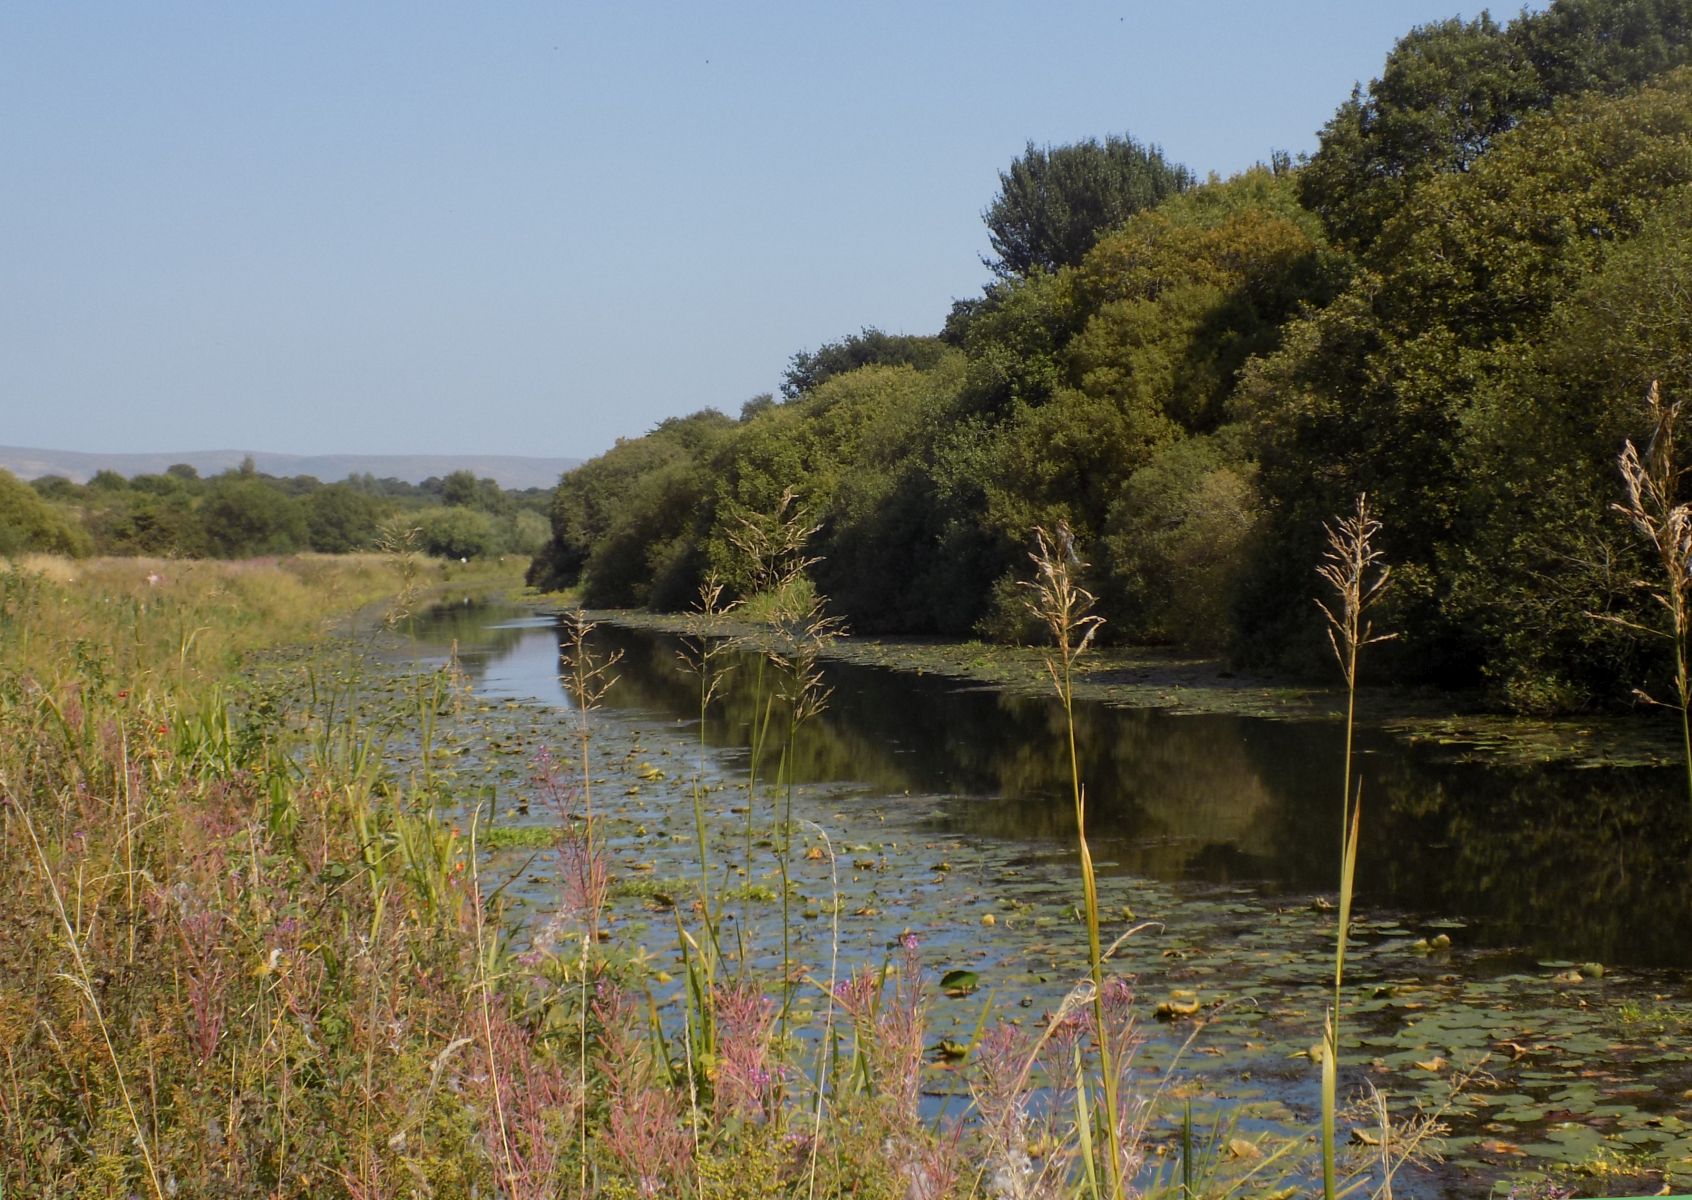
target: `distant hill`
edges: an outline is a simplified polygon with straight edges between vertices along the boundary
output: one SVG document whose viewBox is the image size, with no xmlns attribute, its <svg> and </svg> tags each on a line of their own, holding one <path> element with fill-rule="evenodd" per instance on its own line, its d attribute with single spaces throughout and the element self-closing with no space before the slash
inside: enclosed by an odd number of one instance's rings
<svg viewBox="0 0 1692 1200">
<path fill-rule="evenodd" d="M 363 473 L 417 483 L 432 476 L 443 477 L 457 470 L 468 470 L 479 478 L 492 478 L 507 490 L 554 486 L 563 472 L 579 465 L 582 460 L 502 455 L 292 455 L 260 451 L 228 450 L 145 453 L 92 453 L 0 446 L 0 467 L 25 480 L 59 474 L 79 483 L 85 482 L 97 471 L 107 468 L 125 476 L 160 473 L 177 462 L 192 465 L 202 475 L 212 475 L 240 465 L 250 454 L 258 471 L 277 476 L 310 475 L 326 483 Z"/>
</svg>

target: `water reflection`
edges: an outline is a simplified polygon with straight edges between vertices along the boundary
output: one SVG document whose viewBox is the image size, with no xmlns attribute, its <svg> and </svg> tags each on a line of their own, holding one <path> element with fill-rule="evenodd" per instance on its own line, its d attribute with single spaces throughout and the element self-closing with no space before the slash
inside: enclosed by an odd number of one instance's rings
<svg viewBox="0 0 1692 1200">
<path fill-rule="evenodd" d="M 459 603 L 438 605 L 412 617 L 403 627 L 421 654 L 442 663 L 451 658 L 477 681 L 479 692 L 492 699 L 535 700 L 565 708 L 572 706 L 558 670 L 559 639 L 557 618 L 507 606 L 466 599 Z"/>
<path fill-rule="evenodd" d="M 1688 825 L 1682 775 L 1663 769 L 1534 769 L 1454 763 L 1380 735 L 1360 736 L 1364 811 L 1359 887 L 1361 904 L 1472 920 L 1482 942 L 1550 957 L 1672 967 L 1692 964 L 1692 887 L 1686 872 Z M 1078 703 L 1079 741 L 1090 806 L 1090 830 L 1101 869 L 1157 879 L 1256 884 L 1269 891 L 1331 890 L 1338 856 L 1342 729 L 1327 723 L 1281 723 L 1235 716 L 1183 716 Z M 936 832 L 1050 845 L 1073 837 L 1061 712 L 1056 704 L 930 677 L 837 663 L 825 667 L 832 694 L 827 710 L 808 724 L 788 764 L 798 782 L 855 782 L 884 797 L 946 795 Z M 487 694 L 568 703 L 557 670 L 562 633 L 551 620 L 486 609 L 419 623 L 420 638 L 458 637 L 460 660 Z M 601 625 L 594 642 L 600 653 L 624 652 L 606 706 L 686 722 L 699 716 L 699 683 L 681 664 L 679 638 Z M 755 655 L 731 654 L 704 729 L 707 744 L 742 749 L 779 681 Z"/>
</svg>

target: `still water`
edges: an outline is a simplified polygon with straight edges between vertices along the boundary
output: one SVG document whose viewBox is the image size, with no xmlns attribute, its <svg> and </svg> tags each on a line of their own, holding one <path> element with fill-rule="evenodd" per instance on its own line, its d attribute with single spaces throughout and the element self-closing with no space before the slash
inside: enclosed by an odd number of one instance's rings
<svg viewBox="0 0 1692 1200">
<path fill-rule="evenodd" d="M 1358 888 L 1360 904 L 1465 921 L 1472 941 L 1537 957 L 1656 967 L 1692 967 L 1692 876 L 1684 775 L 1676 769 L 1489 766 L 1364 730 L 1356 742 L 1364 802 Z M 1333 891 L 1337 871 L 1343 730 L 1337 723 L 1126 709 L 1079 702 L 1078 739 L 1095 855 L 1104 871 L 1163 881 L 1246 885 L 1271 894 Z M 801 784 L 850 784 L 886 797 L 917 795 L 945 798 L 931 820 L 934 832 L 1037 846 L 1072 845 L 1074 829 L 1061 710 L 1057 704 L 934 676 L 834 662 L 823 667 L 829 702 L 806 728 L 789 769 Z M 481 607 L 437 612 L 422 630 L 437 643 L 457 637 L 460 660 L 487 696 L 570 705 L 558 668 L 562 634 L 555 619 Z M 622 654 L 605 709 L 673 722 L 698 720 L 700 684 L 679 659 L 679 637 L 601 623 L 594 641 L 599 654 Z M 756 656 L 742 652 L 724 674 L 704 727 L 707 745 L 743 752 L 755 714 Z"/>
<path fill-rule="evenodd" d="M 1449 1109 L 1451 1165 L 1400 1194 L 1475 1196 L 1523 1165 L 1626 1162 L 1647 1182 L 1692 1182 L 1692 973 L 1687 800 L 1678 770 L 1530 768 L 1459 761 L 1364 729 L 1358 743 L 1364 802 L 1357 924 L 1348 957 L 1343 1086 L 1377 1083 L 1402 1100 L 1444 1104 L 1448 1073 L 1485 1060 L 1485 1072 Z M 603 622 L 590 643 L 601 660 L 617 655 L 616 680 L 592 715 L 596 806 L 626 882 L 618 921 L 661 954 L 697 872 L 692 795 L 704 795 L 711 867 L 723 885 L 764 892 L 729 915 L 755 969 L 783 967 L 771 831 L 784 801 L 816 853 L 792 863 L 796 960 L 817 979 L 834 963 L 877 963 L 898 936 L 918 934 L 930 968 L 976 971 L 983 995 L 935 999 L 932 1034 L 968 1039 L 988 994 L 999 1015 L 1049 1012 L 1084 968 L 1066 744 L 1058 705 L 941 677 L 842 663 L 822 664 L 827 702 L 781 759 L 772 747 L 748 791 L 751 734 L 783 682 L 757 653 L 727 649 L 702 723 L 699 678 L 682 664 L 678 637 Z M 1304 1129 L 1316 1108 L 1315 1070 L 1301 1052 L 1319 1037 L 1331 973 L 1344 729 L 1336 723 L 1187 715 L 1077 703 L 1078 741 L 1103 909 L 1113 932 L 1147 920 L 1114 960 L 1146 1000 L 1144 1069 L 1198 1080 L 1196 1109 L 1245 1128 Z M 415 623 L 412 635 L 425 662 L 456 653 L 488 722 L 463 734 L 466 771 L 481 771 L 507 813 L 520 804 L 528 773 L 507 757 L 571 745 L 580 717 L 560 676 L 563 623 L 525 610 L 473 605 L 438 611 Z M 1192 1022 L 1154 1023 L 1154 1003 L 1177 987 L 1201 995 L 1204 1029 L 1185 1050 Z M 514 888 L 544 923 L 549 894 L 544 878 Z"/>
</svg>

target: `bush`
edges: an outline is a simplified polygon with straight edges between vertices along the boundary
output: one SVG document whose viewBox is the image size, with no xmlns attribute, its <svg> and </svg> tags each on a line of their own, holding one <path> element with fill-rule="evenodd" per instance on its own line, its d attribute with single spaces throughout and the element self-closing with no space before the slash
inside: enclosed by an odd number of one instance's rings
<svg viewBox="0 0 1692 1200">
<path fill-rule="evenodd" d="M 498 527 L 493 518 L 481 511 L 460 507 L 449 507 L 421 513 L 416 521 L 423 548 L 429 554 L 442 557 L 468 559 L 498 553 L 501 547 Z"/>
<path fill-rule="evenodd" d="M 88 535 L 9 472 L 0 469 L 0 555 L 14 555 L 31 551 L 63 554 L 78 557 L 92 553 L 92 544 Z"/>
</svg>

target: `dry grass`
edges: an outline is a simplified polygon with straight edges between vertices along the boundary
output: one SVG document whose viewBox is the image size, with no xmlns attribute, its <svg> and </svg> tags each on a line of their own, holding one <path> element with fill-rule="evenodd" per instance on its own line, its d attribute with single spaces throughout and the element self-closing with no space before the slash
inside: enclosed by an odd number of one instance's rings
<svg viewBox="0 0 1692 1200">
<path fill-rule="evenodd" d="M 1675 434 L 1682 401 L 1665 402 L 1655 380 L 1648 390 L 1646 408 L 1652 432 L 1644 454 L 1629 439 L 1618 460 L 1627 500 L 1615 506 L 1650 543 L 1660 572 L 1656 581 L 1636 581 L 1667 611 L 1668 629 L 1646 631 L 1670 638 L 1674 653 L 1676 699 L 1672 705 L 1680 713 L 1689 797 L 1692 801 L 1692 670 L 1689 666 L 1688 638 L 1692 635 L 1692 504 L 1677 501 L 1685 468 L 1678 466 L 1675 451 Z M 1602 618 L 1634 628 L 1643 628 L 1611 615 Z M 1640 690 L 1636 695 L 1650 703 L 1662 703 Z"/>
</svg>

